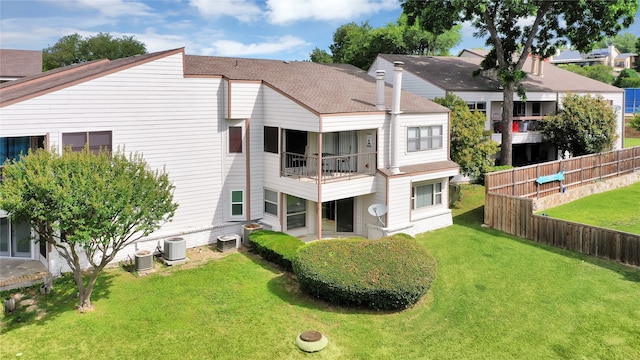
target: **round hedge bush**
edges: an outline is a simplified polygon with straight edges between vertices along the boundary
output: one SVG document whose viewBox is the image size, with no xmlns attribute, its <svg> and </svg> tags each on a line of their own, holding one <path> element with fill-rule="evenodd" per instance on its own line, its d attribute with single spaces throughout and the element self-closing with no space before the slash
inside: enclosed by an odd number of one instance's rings
<svg viewBox="0 0 640 360">
<path fill-rule="evenodd" d="M 435 275 L 437 261 L 409 235 L 399 234 L 377 240 L 355 239 L 341 239 L 313 242 L 301 248 L 294 259 L 293 268 L 300 284 L 301 290 L 310 295 L 330 302 L 348 306 L 365 307 L 380 310 L 404 309 L 416 303 L 428 290 Z"/>
</svg>

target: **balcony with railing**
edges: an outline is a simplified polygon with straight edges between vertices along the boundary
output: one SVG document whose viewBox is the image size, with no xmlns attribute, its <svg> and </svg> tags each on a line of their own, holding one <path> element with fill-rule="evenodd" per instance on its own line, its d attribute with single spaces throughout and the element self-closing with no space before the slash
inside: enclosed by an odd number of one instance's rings
<svg viewBox="0 0 640 360">
<path fill-rule="evenodd" d="M 512 135 L 512 141 L 514 144 L 523 143 L 537 143 L 543 141 L 541 130 L 541 124 L 540 122 L 544 116 L 513 116 Z M 494 120 L 492 123 L 492 128 L 493 132 L 491 136 L 494 141 L 501 143 L 502 123 Z"/>
<path fill-rule="evenodd" d="M 285 177 L 292 177 L 304 180 L 313 180 L 317 183 L 338 180 L 348 180 L 356 177 L 371 176 L 375 174 L 377 167 L 376 160 L 377 156 L 376 152 L 337 155 L 329 153 L 307 155 L 295 153 L 285 152 L 282 153 L 281 170 L 281 175 Z"/>
</svg>

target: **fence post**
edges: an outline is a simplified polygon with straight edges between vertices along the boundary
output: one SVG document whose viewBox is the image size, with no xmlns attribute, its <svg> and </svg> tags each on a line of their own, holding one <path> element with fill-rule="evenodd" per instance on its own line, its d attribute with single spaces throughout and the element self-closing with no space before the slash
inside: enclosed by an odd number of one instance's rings
<svg viewBox="0 0 640 360">
<path fill-rule="evenodd" d="M 539 199 L 540 187 L 540 183 L 539 185 L 536 181 L 536 198 Z M 541 177 L 540 176 L 540 164 L 538 164 L 536 165 L 537 171 L 537 178 Z"/>
<path fill-rule="evenodd" d="M 581 187 L 584 183 L 584 157 L 580 157 L 581 167 L 581 172 L 580 185 Z"/>
<path fill-rule="evenodd" d="M 602 180 L 602 154 L 601 152 L 598 156 L 599 162 L 599 180 Z"/>
</svg>

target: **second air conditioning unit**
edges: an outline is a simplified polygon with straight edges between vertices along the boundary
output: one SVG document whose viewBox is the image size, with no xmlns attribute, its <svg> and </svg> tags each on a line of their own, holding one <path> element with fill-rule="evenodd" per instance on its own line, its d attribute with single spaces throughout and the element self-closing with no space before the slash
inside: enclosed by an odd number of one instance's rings
<svg viewBox="0 0 640 360">
<path fill-rule="evenodd" d="M 179 237 L 174 237 L 176 238 L 171 238 L 164 240 L 164 252 L 163 257 L 167 260 L 172 261 L 186 259 L 186 240 Z"/>
</svg>

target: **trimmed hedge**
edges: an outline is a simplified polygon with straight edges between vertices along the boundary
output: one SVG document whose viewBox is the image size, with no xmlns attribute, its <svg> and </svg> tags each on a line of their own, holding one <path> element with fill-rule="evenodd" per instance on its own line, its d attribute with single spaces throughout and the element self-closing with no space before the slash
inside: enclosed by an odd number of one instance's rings
<svg viewBox="0 0 640 360">
<path fill-rule="evenodd" d="M 254 250 L 262 257 L 266 260 L 280 265 L 288 271 L 292 271 L 292 261 L 298 251 L 305 243 L 301 240 L 285 233 L 268 230 L 258 230 L 252 232 L 249 236 Z"/>
<path fill-rule="evenodd" d="M 381 310 L 404 309 L 416 303 L 428 290 L 435 276 L 436 260 L 410 236 L 403 233 L 377 240 L 355 239 L 341 239 L 315 242 L 305 245 L 298 253 L 293 262 L 293 268 L 300 284 L 301 290 L 310 295 L 330 302 L 348 306 L 364 307 Z"/>
</svg>

